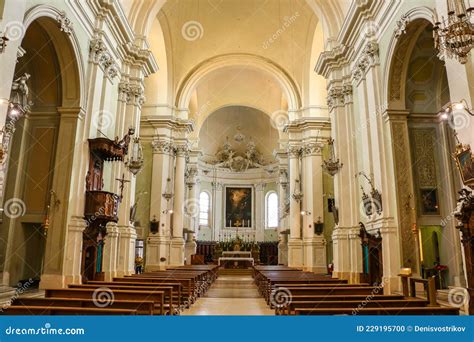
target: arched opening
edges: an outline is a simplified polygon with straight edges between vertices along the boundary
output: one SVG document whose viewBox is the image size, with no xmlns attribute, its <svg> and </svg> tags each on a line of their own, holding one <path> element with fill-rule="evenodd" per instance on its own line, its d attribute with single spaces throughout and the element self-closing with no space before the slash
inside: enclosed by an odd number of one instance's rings
<svg viewBox="0 0 474 342">
<path fill-rule="evenodd" d="M 455 206 L 455 188 L 451 181 L 455 167 L 450 154 L 454 149 L 454 138 L 452 125 L 445 123 L 439 114 L 442 107 L 450 101 L 450 96 L 445 66 L 438 58 L 432 35 L 431 23 L 424 19 L 415 19 L 408 25 L 406 34 L 401 37 L 396 46 L 391 64 L 388 97 L 388 112 L 391 118 L 395 175 L 397 188 L 398 216 L 399 223 L 402 267 L 409 267 L 421 276 L 435 275 L 444 279 L 438 279 L 438 284 L 454 284 L 460 282 L 461 262 L 452 257 L 452 252 L 446 247 L 455 245 L 458 238 L 453 222 L 443 223 L 443 218 L 449 216 Z M 435 252 L 432 237 L 433 230 L 440 232 L 440 251 Z M 435 270 L 438 263 L 447 266 L 447 271 L 441 274 Z M 434 252 L 439 253 L 439 258 L 433 259 Z"/>
<path fill-rule="evenodd" d="M 21 99 L 25 113 L 14 124 L 7 164 L 4 198 L 4 211 L 1 234 L 4 252 L 1 256 L 4 274 L 4 283 L 15 284 L 19 281 L 31 278 L 39 281 L 42 274 L 46 273 L 59 275 L 63 273 L 63 249 L 58 254 L 58 246 L 64 246 L 67 223 L 73 159 L 76 146 L 76 130 L 80 113 L 80 82 L 79 65 L 72 42 L 66 33 L 60 31 L 55 20 L 47 16 L 36 16 L 35 19 L 28 18 L 26 23 L 27 29 L 20 46 L 24 54 L 19 58 L 14 75 L 14 79 L 10 101 L 14 104 Z M 10 112 L 7 125 L 12 122 Z M 30 11 L 31 16 L 37 15 L 36 11 Z"/>
</svg>

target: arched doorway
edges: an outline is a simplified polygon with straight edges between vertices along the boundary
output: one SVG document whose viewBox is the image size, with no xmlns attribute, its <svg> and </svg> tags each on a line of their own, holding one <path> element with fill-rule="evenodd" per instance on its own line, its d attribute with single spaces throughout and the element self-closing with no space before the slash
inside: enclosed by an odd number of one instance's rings
<svg viewBox="0 0 474 342">
<path fill-rule="evenodd" d="M 4 209 L 1 233 L 5 253 L 1 256 L 4 284 L 15 284 L 19 281 L 31 278 L 39 280 L 43 273 L 55 273 L 61 276 L 65 252 L 67 248 L 65 244 L 68 211 L 70 203 L 69 196 L 72 180 L 72 166 L 75 155 L 77 130 L 80 114 L 80 82 L 79 63 L 69 34 L 60 30 L 55 19 L 59 13 L 49 7 L 44 10 L 39 6 L 30 12 L 24 24 L 27 28 L 21 43 L 22 56 L 17 60 L 10 102 L 14 104 L 18 101 L 19 88 L 26 103 L 24 115 L 16 121 L 6 166 L 6 186 L 4 194 Z M 11 111 L 6 123 L 11 122 Z"/>
<path fill-rule="evenodd" d="M 388 112 L 391 122 L 392 145 L 397 193 L 397 201 L 402 267 L 410 267 L 414 273 L 423 276 L 434 274 L 444 277 L 443 284 L 456 284 L 459 280 L 461 269 L 461 260 L 453 259 L 449 246 L 456 245 L 457 236 L 453 220 L 445 220 L 450 214 L 455 206 L 454 167 L 450 154 L 454 149 L 453 127 L 442 120 L 439 114 L 441 108 L 450 101 L 448 81 L 444 64 L 438 57 L 434 45 L 431 22 L 422 18 L 413 20 L 407 27 L 407 32 L 399 38 L 391 61 L 388 92 Z M 447 266 L 448 271 L 441 275 L 434 270 L 438 264 Z M 440 233 L 440 240 L 433 244 L 433 230 Z M 433 261 L 432 255 L 439 255 L 438 260 Z"/>
</svg>

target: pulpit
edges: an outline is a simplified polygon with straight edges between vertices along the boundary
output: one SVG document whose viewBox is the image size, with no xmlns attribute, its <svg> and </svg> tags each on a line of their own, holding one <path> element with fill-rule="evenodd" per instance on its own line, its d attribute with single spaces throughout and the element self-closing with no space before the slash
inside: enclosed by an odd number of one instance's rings
<svg viewBox="0 0 474 342">
<path fill-rule="evenodd" d="M 104 191 L 103 177 L 104 167 L 106 162 L 112 162 L 123 161 L 128 150 L 128 146 L 133 130 L 129 130 L 127 134 L 122 140 L 103 138 L 89 139 L 90 162 L 86 178 L 86 186 L 84 215 L 87 225 L 83 235 L 82 264 L 81 268 L 83 281 L 92 280 L 103 280 L 104 276 L 102 269 L 102 262 L 104 243 L 104 238 L 106 234 L 106 226 L 108 222 L 118 222 L 118 210 L 121 199 L 119 195 L 108 191 Z"/>
</svg>

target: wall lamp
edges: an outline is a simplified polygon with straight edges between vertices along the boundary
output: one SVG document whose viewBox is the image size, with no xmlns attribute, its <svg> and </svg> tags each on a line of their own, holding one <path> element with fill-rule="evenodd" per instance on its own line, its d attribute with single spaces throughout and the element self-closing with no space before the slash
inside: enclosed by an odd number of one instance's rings
<svg viewBox="0 0 474 342">
<path fill-rule="evenodd" d="M 449 119 L 453 112 L 457 110 L 460 111 L 464 111 L 469 114 L 469 115 L 474 116 L 474 112 L 470 109 L 468 104 L 466 100 L 464 99 L 463 99 L 458 102 L 451 102 L 446 105 L 442 110 L 440 113 L 443 120 L 445 120 Z"/>
</svg>

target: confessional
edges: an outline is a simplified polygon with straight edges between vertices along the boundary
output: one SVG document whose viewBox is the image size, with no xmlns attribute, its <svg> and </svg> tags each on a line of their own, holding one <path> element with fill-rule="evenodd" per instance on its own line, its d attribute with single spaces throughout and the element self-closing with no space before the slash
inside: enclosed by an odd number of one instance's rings
<svg viewBox="0 0 474 342">
<path fill-rule="evenodd" d="M 361 275 L 361 282 L 366 283 L 373 285 L 378 285 L 382 284 L 383 271 L 382 252 L 382 238 L 379 231 L 376 235 L 368 233 L 366 229 L 364 224 L 360 223 L 360 232 L 359 236 L 361 240 L 363 267 L 363 271 Z"/>
</svg>

